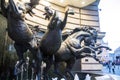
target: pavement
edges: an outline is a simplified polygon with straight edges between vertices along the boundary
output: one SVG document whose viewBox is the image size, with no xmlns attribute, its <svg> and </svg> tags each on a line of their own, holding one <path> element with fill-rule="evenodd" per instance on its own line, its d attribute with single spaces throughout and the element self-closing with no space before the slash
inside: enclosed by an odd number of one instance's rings
<svg viewBox="0 0 120 80">
<path fill-rule="evenodd" d="M 106 66 L 103 66 L 103 68 L 101 72 L 102 73 L 105 75 L 101 77 L 101 76 L 96 77 L 96 80 L 120 80 L 120 65 L 115 65 L 115 69 L 114 67 L 115 73 L 111 70 L 113 69 L 108 70 L 110 69 Z"/>
<path fill-rule="evenodd" d="M 98 76 L 94 77 L 97 78 L 94 80 L 120 80 L 120 65 L 115 65 L 115 70 L 114 68 L 115 72 L 114 74 L 112 71 L 112 70 L 111 68 L 109 72 L 109 68 L 107 66 L 103 66 L 103 69 L 100 71 L 82 71 L 82 72 L 90 74 L 88 73 L 91 73 L 100 75 L 102 76 Z M 88 78 L 87 80 L 89 80 Z"/>
<path fill-rule="evenodd" d="M 117 66 L 116 64 L 115 69 L 115 73 L 112 72 L 112 68 L 109 72 L 109 68 L 107 66 L 103 66 L 103 69 L 100 71 L 82 71 L 83 73 L 87 73 L 90 74 L 88 73 L 98 74 L 99 76 L 94 77 L 95 79 L 94 80 L 120 80 L 120 65 Z M 85 79 L 86 80 L 92 80 L 94 79 L 89 79 L 92 77 L 89 75 L 87 75 Z M 75 76 L 74 80 L 80 80 L 77 74 L 75 74 Z M 57 78 L 52 78 L 52 80 L 57 80 Z M 66 79 L 62 79 L 60 80 L 64 80 Z M 100 75 L 101 75 L 101 76 L 100 77 Z"/>
</svg>

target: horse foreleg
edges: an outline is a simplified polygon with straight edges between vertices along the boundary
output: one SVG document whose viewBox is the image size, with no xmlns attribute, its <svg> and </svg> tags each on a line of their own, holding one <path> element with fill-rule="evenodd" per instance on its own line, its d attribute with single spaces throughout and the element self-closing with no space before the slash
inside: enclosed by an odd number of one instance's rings
<svg viewBox="0 0 120 80">
<path fill-rule="evenodd" d="M 58 75 L 59 76 L 58 79 L 59 80 L 62 78 L 63 78 L 67 79 L 66 78 L 63 74 L 62 76 L 62 72 L 61 74 L 58 68 L 59 68 L 59 62 L 54 62 L 54 73 Z"/>
<path fill-rule="evenodd" d="M 40 51 L 39 50 L 36 56 L 36 62 L 37 66 L 36 70 L 37 70 L 36 80 L 41 80 L 41 70 L 42 58 Z"/>
<path fill-rule="evenodd" d="M 35 71 L 36 76 L 36 80 L 41 80 L 41 71 L 42 57 L 42 53 L 40 51 L 40 49 L 39 49 L 35 40 L 32 40 L 29 44 L 29 46 L 28 47 L 32 54 L 35 61 L 35 66 L 36 64 L 35 69 L 36 73 Z"/>
<path fill-rule="evenodd" d="M 43 76 L 44 80 L 49 80 L 48 73 L 48 72 L 51 67 L 53 63 L 53 56 L 54 55 L 50 56 L 45 60 L 46 66 L 43 70 L 43 75 L 44 77 Z"/>
<path fill-rule="evenodd" d="M 15 43 L 14 46 L 16 50 L 18 58 L 19 58 L 19 62 L 16 66 L 17 68 L 21 68 L 19 67 L 25 62 L 24 59 L 23 55 L 25 51 L 26 53 L 27 49 L 25 46 L 21 45 Z"/>
<path fill-rule="evenodd" d="M 69 59 L 67 62 L 67 64 L 65 72 L 67 75 L 67 72 L 70 77 L 70 79 L 68 80 L 74 80 L 74 76 L 71 71 L 71 70 L 73 67 L 75 62 L 75 58 L 71 58 L 73 59 Z"/>
<path fill-rule="evenodd" d="M 21 44 L 19 44 L 15 43 L 14 46 L 16 50 L 18 58 L 19 58 L 19 62 L 18 60 L 16 64 L 15 63 L 15 67 L 14 71 L 15 71 L 14 75 L 17 76 L 20 72 L 24 72 L 22 70 L 22 66 L 25 62 L 23 55 L 25 51 L 26 53 L 27 49 L 27 48 Z"/>
<path fill-rule="evenodd" d="M 42 61 L 42 57 L 41 53 L 39 49 L 30 49 L 31 53 L 32 52 L 34 60 L 35 60 L 35 68 L 34 66 L 36 76 L 36 80 L 41 80 L 41 67 Z"/>
</svg>

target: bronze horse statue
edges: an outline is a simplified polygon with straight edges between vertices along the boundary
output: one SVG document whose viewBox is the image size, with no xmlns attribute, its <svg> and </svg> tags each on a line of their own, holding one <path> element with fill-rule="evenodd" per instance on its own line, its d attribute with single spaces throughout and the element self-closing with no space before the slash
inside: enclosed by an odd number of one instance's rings
<svg viewBox="0 0 120 80">
<path fill-rule="evenodd" d="M 63 43 L 62 41 L 62 46 L 61 44 L 62 48 L 64 47 L 63 51 L 62 51 L 60 46 L 60 49 L 58 51 L 60 50 L 61 52 L 59 53 L 66 52 L 65 55 L 67 53 L 70 53 L 70 55 L 68 54 L 68 57 L 65 56 L 64 59 L 65 57 L 68 58 L 69 56 L 71 60 L 71 57 L 70 56 L 71 54 L 73 58 L 74 57 L 76 53 L 74 49 L 74 51 L 72 50 L 70 45 L 74 45 L 72 46 L 77 48 L 82 48 L 81 47 L 79 43 L 81 43 L 81 42 L 84 38 L 85 37 L 91 36 L 90 33 L 83 31 L 80 32 L 72 35 L 70 35 Z M 46 52 L 46 56 L 43 52 L 43 56 L 44 62 L 46 62 L 47 67 L 44 69 L 44 73 L 42 74 L 46 77 L 43 79 L 48 80 L 49 78 L 47 74 L 47 72 L 53 63 L 55 60 L 55 62 L 58 61 L 59 57 L 61 57 L 61 54 L 60 56 L 58 52 L 58 56 L 57 53 L 53 54 L 52 53 L 48 55 Z M 50 50 L 52 46 L 51 45 L 50 49 L 47 44 L 47 47 L 45 46 L 47 49 L 48 47 L 48 50 Z M 85 50 L 83 49 L 80 50 L 80 49 L 79 50 L 79 51 L 77 49 L 77 52 L 79 52 L 81 51 L 81 52 Z M 68 43 L 69 45 L 65 45 L 67 46 L 63 45 L 67 43 L 66 42 L 70 42 L 70 44 Z M 53 62 L 53 58 L 52 58 L 55 54 L 55 59 Z M 42 39 L 44 39 L 43 37 Z M 44 48 L 42 48 L 44 49 L 46 49 Z M 70 47 L 70 51 L 69 49 Z M 50 51 L 47 51 L 49 52 L 50 52 Z M 55 17 L 55 14 L 54 15 Z M 42 50 L 41 51 L 42 53 Z"/>
<path fill-rule="evenodd" d="M 47 79 L 47 74 L 48 70 L 50 67 L 49 66 L 53 63 L 54 59 L 54 57 L 53 59 L 54 55 L 60 47 L 61 46 L 62 38 L 62 31 L 64 28 L 66 24 L 67 20 L 67 18 L 68 14 L 72 14 L 69 12 L 69 8 L 65 13 L 65 17 L 64 17 L 63 21 L 59 19 L 59 18 L 56 11 L 55 11 L 53 16 L 52 19 L 51 18 L 49 25 L 48 23 L 48 28 L 41 40 L 40 43 L 40 49 L 42 53 L 43 57 L 43 60 L 47 65 L 43 72 L 44 72 L 43 75 L 44 75 L 44 79 Z"/>
<path fill-rule="evenodd" d="M 66 74 L 68 73 L 70 77 L 70 79 L 68 80 L 74 80 L 74 76 L 72 75 L 71 70 L 72 69 L 74 64 L 75 64 L 76 59 L 80 59 L 88 56 L 91 57 L 92 57 L 96 60 L 98 61 L 97 57 L 96 59 L 96 55 L 95 53 L 98 49 L 103 48 L 107 48 L 108 50 L 108 47 L 101 46 L 97 47 L 93 47 L 95 48 L 91 47 L 92 44 L 92 46 L 96 44 L 93 42 L 95 42 L 97 38 L 95 39 L 95 34 L 96 36 L 97 37 L 96 30 L 95 33 L 91 33 L 89 29 L 85 30 L 86 29 L 79 29 L 78 32 L 74 32 L 73 30 L 73 33 L 66 38 L 68 39 L 65 39 L 62 43 L 60 48 L 55 55 L 54 69 L 56 74 L 57 74 L 61 77 L 64 77 L 66 80 L 66 77 L 60 73 L 58 69 L 59 65 L 60 62 L 64 62 L 66 63 L 66 67 L 63 74 L 67 75 Z M 84 41 L 85 46 L 81 46 L 81 42 Z M 89 38 L 91 39 L 88 39 Z"/>
<path fill-rule="evenodd" d="M 58 69 L 59 64 L 60 62 L 64 62 L 66 63 L 66 67 L 64 71 L 64 74 L 68 74 L 67 73 L 71 76 L 72 80 L 74 79 L 74 78 L 71 72 L 70 72 L 76 60 L 76 56 L 78 58 L 79 55 L 79 58 L 82 58 L 89 55 L 89 56 L 92 54 L 88 53 L 90 54 L 85 54 L 84 56 L 83 52 L 87 50 L 84 49 L 89 49 L 89 51 L 94 51 L 92 48 L 88 47 L 83 47 L 81 46 L 81 42 L 86 38 L 84 37 L 88 37 L 92 35 L 88 32 L 84 31 L 80 29 L 78 32 L 76 32 L 73 33 L 66 38 L 62 43 L 60 48 L 57 52 L 56 54 L 55 52 L 55 58 L 54 67 L 55 73 L 59 75 L 60 77 L 64 77 L 65 79 L 65 76 L 61 74 L 60 73 Z M 76 31 L 76 29 L 74 30 Z"/>
<path fill-rule="evenodd" d="M 48 72 L 48 70 L 50 67 L 49 66 L 53 63 L 54 59 L 54 55 L 60 47 L 61 46 L 62 38 L 62 31 L 64 28 L 66 24 L 67 20 L 68 14 L 72 14 L 71 13 L 69 10 L 69 8 L 65 13 L 65 15 L 63 21 L 60 19 L 56 11 L 54 13 L 50 21 L 50 22 L 47 27 L 47 30 L 43 36 L 40 42 L 40 46 L 39 46 L 42 53 L 43 60 L 46 64 L 46 69 L 45 67 L 43 72 L 44 78 L 48 76 L 46 76 Z"/>
<path fill-rule="evenodd" d="M 19 60 L 19 63 L 17 67 L 19 68 L 25 61 L 24 60 L 24 56 L 23 58 L 24 53 L 28 50 L 30 50 L 33 55 L 33 57 L 35 60 L 37 67 L 36 66 L 37 71 L 36 69 L 37 72 L 36 72 L 38 80 L 40 80 L 41 72 L 40 65 L 41 67 L 42 57 L 40 51 L 37 45 L 37 43 L 33 36 L 34 36 L 34 35 L 31 30 L 28 26 L 25 21 L 25 14 L 28 13 L 33 13 L 30 11 L 32 11 L 31 9 L 36 5 L 38 4 L 39 0 L 29 0 L 32 2 L 28 4 L 30 7 L 30 9 L 26 9 L 26 6 L 25 5 L 21 6 L 18 5 L 22 5 L 18 2 L 16 5 L 15 2 L 13 0 L 9 0 L 8 6 L 6 8 L 5 4 L 6 4 L 5 0 L 1 0 L 1 7 L 2 13 L 7 19 L 7 29 L 9 37 L 14 41 L 14 46 L 16 50 Z"/>
</svg>

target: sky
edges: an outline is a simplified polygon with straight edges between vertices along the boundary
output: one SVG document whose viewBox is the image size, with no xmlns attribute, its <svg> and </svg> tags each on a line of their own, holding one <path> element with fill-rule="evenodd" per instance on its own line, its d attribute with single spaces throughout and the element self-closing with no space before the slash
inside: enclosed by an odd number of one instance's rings
<svg viewBox="0 0 120 80">
<path fill-rule="evenodd" d="M 116 48 L 120 47 L 120 0 L 100 0 L 99 7 L 99 9 L 102 9 L 100 10 L 99 11 L 100 24 L 100 28 L 102 32 L 106 32 L 106 34 L 104 38 L 103 37 L 104 42 L 108 42 L 108 46 L 112 49 L 113 52 Z"/>
</svg>

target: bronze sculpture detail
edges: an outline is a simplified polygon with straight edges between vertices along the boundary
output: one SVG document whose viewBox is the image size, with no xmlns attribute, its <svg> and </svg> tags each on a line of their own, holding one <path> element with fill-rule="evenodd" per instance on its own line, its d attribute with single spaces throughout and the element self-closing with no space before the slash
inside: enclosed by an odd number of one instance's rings
<svg viewBox="0 0 120 80">
<path fill-rule="evenodd" d="M 26 9 L 25 6 L 20 6 L 19 7 L 20 3 L 16 4 L 15 3 L 13 0 L 9 0 L 9 4 L 6 9 L 5 4 L 5 0 L 1 0 L 1 7 L 3 15 L 7 18 L 7 29 L 9 37 L 15 42 L 14 45 L 15 48 L 19 59 L 19 63 L 17 67 L 19 68 L 24 62 L 24 59 L 23 54 L 28 50 L 30 50 L 32 53 L 37 65 L 36 70 L 37 68 L 37 72 L 36 73 L 38 77 L 38 80 L 39 80 L 41 71 L 40 67 L 41 65 L 42 57 L 41 55 L 38 47 L 36 41 L 33 36 L 34 35 L 31 30 L 28 26 L 25 21 L 25 15 L 27 12 L 31 12 L 31 8 L 38 3 L 38 0 L 37 1 L 36 3 L 36 0 L 32 0 L 30 1 L 35 2 L 34 4 L 29 7 L 31 7 L 30 9 Z"/>
<path fill-rule="evenodd" d="M 65 13 L 65 15 L 63 21 L 60 19 L 56 11 L 55 11 L 53 16 L 51 20 L 50 21 L 50 22 L 47 27 L 48 28 L 41 40 L 40 43 L 40 45 L 39 46 L 43 56 L 43 61 L 47 64 L 45 69 L 44 70 L 44 74 L 43 72 L 44 76 L 46 76 L 49 66 L 53 63 L 54 59 L 54 55 L 60 47 L 61 46 L 62 38 L 62 31 L 64 28 L 66 24 L 67 20 L 68 14 L 71 14 L 69 12 L 69 8 Z"/>
</svg>

